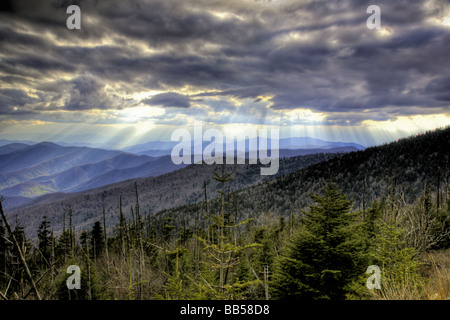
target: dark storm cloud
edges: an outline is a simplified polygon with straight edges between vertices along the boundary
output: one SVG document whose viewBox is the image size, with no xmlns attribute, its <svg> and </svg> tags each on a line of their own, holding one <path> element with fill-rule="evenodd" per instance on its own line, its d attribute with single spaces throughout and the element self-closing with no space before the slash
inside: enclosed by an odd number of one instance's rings
<svg viewBox="0 0 450 320">
<path fill-rule="evenodd" d="M 372 119 L 413 113 L 449 112 L 448 75 L 450 71 L 450 29 L 429 22 L 431 18 L 441 18 L 448 13 L 448 2 L 436 0 L 422 1 L 376 1 L 382 11 L 382 24 L 391 34 L 382 38 L 379 31 L 366 29 L 367 8 L 373 1 L 348 0 L 330 1 L 282 1 L 262 2 L 238 0 L 223 1 L 201 0 L 103 1 L 78 1 L 82 11 L 82 30 L 67 30 L 65 8 L 74 1 L 19 1 L 10 13 L 4 13 L 0 23 L 0 45 L 3 55 L 0 61 L 0 81 L 18 86 L 31 87 L 40 99 L 8 91 L 0 97 L 2 112 L 7 113 L 19 108 L 42 110 L 42 100 L 49 102 L 48 108 L 72 110 L 103 109 L 123 109 L 126 105 L 121 95 L 150 90 L 167 91 L 141 102 L 146 104 L 190 109 L 193 97 L 211 97 L 261 100 L 260 96 L 269 96 L 272 110 L 308 108 L 318 112 L 335 113 L 330 120 L 348 113 L 356 123 L 369 114 Z M 177 89 L 188 87 L 203 92 L 188 96 L 177 93 Z M 71 75 L 73 80 L 58 80 L 61 74 Z M 110 89 L 113 82 L 116 90 Z"/>
<path fill-rule="evenodd" d="M 105 84 L 99 80 L 92 76 L 83 76 L 73 80 L 68 86 L 69 88 L 70 99 L 65 106 L 65 109 L 70 110 L 108 109 L 121 109 L 123 106 L 123 101 L 121 101 L 120 97 L 115 97 L 115 94 L 107 92 Z"/>
<path fill-rule="evenodd" d="M 0 89 L 0 115 L 17 114 L 26 114 L 30 112 L 24 109 L 24 105 L 35 102 L 37 100 L 27 95 L 23 90 L 13 89 Z"/>
<path fill-rule="evenodd" d="M 426 88 L 426 92 L 430 94 L 434 97 L 434 99 L 439 101 L 450 102 L 450 75 L 446 75 L 446 76 L 439 77 L 434 79 L 435 80 L 430 81 Z"/>
<path fill-rule="evenodd" d="M 251 86 L 247 87 L 242 87 L 237 89 L 233 89 L 216 92 L 207 92 L 194 95 L 197 97 L 226 96 L 230 96 L 238 98 L 253 98 L 265 93 L 269 93 L 271 89 L 267 86 Z"/>
<path fill-rule="evenodd" d="M 190 106 L 190 99 L 184 95 L 173 92 L 167 92 L 169 93 L 164 93 L 158 94 L 153 96 L 149 99 L 142 100 L 141 102 L 148 105 L 153 105 L 166 107 L 189 108 Z"/>
</svg>

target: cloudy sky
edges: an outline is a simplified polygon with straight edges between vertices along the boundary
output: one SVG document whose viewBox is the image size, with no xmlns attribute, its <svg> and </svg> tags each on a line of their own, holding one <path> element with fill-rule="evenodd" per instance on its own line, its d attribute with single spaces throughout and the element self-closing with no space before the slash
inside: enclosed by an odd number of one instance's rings
<svg viewBox="0 0 450 320">
<path fill-rule="evenodd" d="M 152 140 L 168 140 L 176 128 L 190 128 L 196 120 L 201 120 L 205 126 L 233 132 L 251 128 L 280 128 L 280 137 L 307 136 L 335 141 L 352 141 L 368 146 L 392 140 L 425 130 L 450 125 L 450 2 L 446 0 L 371 0 L 163 0 L 109 1 L 16 0 L 2 5 L 0 16 L 0 138 L 75 142 L 120 147 Z M 66 8 L 73 3 L 81 7 L 81 30 L 68 30 Z M 381 8 L 381 29 L 367 29 L 366 22 L 370 15 L 365 12 L 372 3 Z"/>
</svg>

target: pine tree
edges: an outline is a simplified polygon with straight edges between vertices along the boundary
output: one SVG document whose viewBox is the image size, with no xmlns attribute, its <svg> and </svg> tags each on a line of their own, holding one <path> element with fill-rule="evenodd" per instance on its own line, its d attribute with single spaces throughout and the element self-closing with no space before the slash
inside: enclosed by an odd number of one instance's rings
<svg viewBox="0 0 450 320">
<path fill-rule="evenodd" d="M 69 258 L 71 253 L 70 242 L 70 233 L 68 230 L 64 230 L 60 235 L 57 242 L 55 250 L 56 251 L 55 253 L 57 257 L 62 257 L 62 261 L 65 262 L 67 258 Z"/>
<path fill-rule="evenodd" d="M 93 249 L 93 253 L 94 259 L 98 258 L 103 252 L 105 246 L 103 229 L 101 225 L 100 221 L 96 221 L 91 232 L 91 246 Z"/>
<path fill-rule="evenodd" d="M 52 237 L 50 229 L 50 222 L 48 221 L 46 216 L 44 216 L 40 226 L 39 225 L 38 232 L 38 246 L 41 256 L 44 261 L 48 263 L 50 259 L 52 242 Z"/>
<path fill-rule="evenodd" d="M 312 195 L 311 198 L 318 204 L 310 206 L 310 211 L 303 211 L 304 216 L 301 220 L 301 229 L 287 246 L 286 251 L 277 261 L 277 269 L 273 281 L 273 296 L 278 299 L 327 299 L 340 300 L 344 299 L 349 290 L 349 284 L 365 271 L 364 266 L 360 264 L 364 261 L 365 249 L 362 239 L 355 236 L 358 226 L 355 222 L 358 214 L 351 213 L 352 202 L 331 182 L 323 188 L 323 196 Z"/>
<path fill-rule="evenodd" d="M 415 290 L 417 293 L 423 284 L 423 280 L 418 272 L 420 264 L 417 259 L 416 252 L 414 248 L 408 246 L 405 240 L 405 230 L 399 226 L 398 222 L 392 221 L 385 222 L 383 221 L 377 221 L 379 231 L 375 237 L 373 242 L 373 246 L 370 251 L 371 263 L 380 267 L 381 271 L 381 291 L 370 292 L 376 296 L 383 297 L 386 299 L 396 298 L 394 299 L 403 298 L 399 295 Z"/>
<path fill-rule="evenodd" d="M 371 202 L 371 206 L 364 212 L 363 222 L 363 226 L 362 230 L 364 234 L 363 235 L 367 241 L 372 242 L 378 233 L 379 229 L 377 222 L 382 216 L 383 210 L 385 207 L 384 201 L 380 202 L 376 201 Z"/>
<path fill-rule="evenodd" d="M 108 299 L 108 294 L 109 294 L 101 284 L 102 280 L 94 264 L 88 259 L 84 261 L 80 264 L 77 260 L 72 259 L 68 259 L 65 265 L 63 265 L 57 278 L 55 288 L 56 286 L 55 298 L 58 300 L 103 300 Z M 66 282 L 70 274 L 65 273 L 69 265 L 80 265 L 81 272 L 80 279 L 81 280 L 80 289 L 68 289 Z"/>
<path fill-rule="evenodd" d="M 225 164 L 222 164 L 221 173 L 213 172 L 213 179 L 221 183 L 221 187 L 218 192 L 220 195 L 220 214 L 211 216 L 212 221 L 217 229 L 217 238 L 210 241 L 200 238 L 198 240 L 205 245 L 204 248 L 211 263 L 210 266 L 213 270 L 218 270 L 218 283 L 216 287 L 218 290 L 214 292 L 214 296 L 221 298 L 229 298 L 236 295 L 249 284 L 244 282 L 240 283 L 229 283 L 233 277 L 232 270 L 241 262 L 241 253 L 248 250 L 262 245 L 255 243 L 240 245 L 230 237 L 235 234 L 234 230 L 248 223 L 250 219 L 240 222 L 226 219 L 227 215 L 225 211 L 226 203 L 225 183 L 233 180 L 231 173 L 225 172 Z M 237 211 L 234 215 L 237 217 Z M 209 262 L 205 261 L 206 265 Z"/>
</svg>

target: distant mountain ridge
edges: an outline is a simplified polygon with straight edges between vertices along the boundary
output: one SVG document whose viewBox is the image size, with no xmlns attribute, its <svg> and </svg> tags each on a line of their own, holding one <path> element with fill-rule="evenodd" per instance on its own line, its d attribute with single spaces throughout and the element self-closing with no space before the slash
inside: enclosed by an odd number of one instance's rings
<svg viewBox="0 0 450 320">
<path fill-rule="evenodd" d="M 125 149 L 131 152 L 116 150 L 107 150 L 89 147 L 64 146 L 51 142 L 43 142 L 31 144 L 29 140 L 22 143 L 16 141 L 5 145 L 1 144 L 10 141 L 2 139 L 0 144 L 0 194 L 9 198 L 8 205 L 20 205 L 26 203 L 28 199 L 54 192 L 75 192 L 97 187 L 132 178 L 160 175 L 187 166 L 185 165 L 174 165 L 170 158 L 171 149 L 163 150 L 174 146 L 179 142 L 155 141 Z M 327 153 L 336 153 L 356 151 L 365 147 L 352 143 L 331 142 L 310 138 L 292 138 L 279 140 L 280 144 L 279 157 L 291 157 L 310 154 Z M 203 142 L 202 148 L 206 147 L 210 142 Z M 155 150 L 139 151 L 151 147 Z M 300 145 L 309 148 L 293 148 Z M 228 153 L 224 144 L 224 153 Z M 192 145 L 192 155 L 194 150 Z"/>
<path fill-rule="evenodd" d="M 295 155 L 325 152 L 339 148 L 345 148 L 349 151 L 353 151 L 364 150 L 366 147 L 356 143 L 346 142 L 333 142 L 307 137 L 294 137 L 290 138 L 279 139 L 280 157 L 287 156 L 290 154 L 288 150 L 298 150 Z M 180 142 L 175 141 L 152 141 L 147 143 L 130 146 L 123 149 L 124 151 L 139 154 L 153 156 L 170 155 L 173 147 Z M 202 150 L 212 142 L 204 141 L 202 143 Z M 194 154 L 194 148 L 192 140 L 191 143 L 191 154 Z M 223 147 L 224 153 L 227 149 L 227 145 L 223 142 Z M 246 152 L 248 152 L 248 142 L 247 140 Z M 331 151 L 335 153 L 340 151 Z M 235 150 L 238 146 L 234 146 Z"/>
<path fill-rule="evenodd" d="M 0 147 L 3 146 L 11 144 L 19 144 L 32 145 L 38 143 L 38 142 L 31 141 L 27 140 L 14 140 L 4 139 L 0 139 Z"/>
<path fill-rule="evenodd" d="M 85 147 L 65 147 L 49 142 L 42 142 L 37 144 L 27 146 L 18 150 L 8 153 L 0 155 L 0 173 L 20 171 L 24 169 L 31 168 L 37 165 L 45 165 L 45 168 L 40 168 L 37 170 L 44 170 L 46 175 L 56 173 L 77 165 L 82 165 L 103 160 L 105 160 L 121 153 L 121 151 L 109 151 Z M 2 149 L 9 146 L 0 147 Z"/>
<path fill-rule="evenodd" d="M 0 194 L 9 198 L 15 198 L 20 203 L 24 203 L 26 199 L 54 192 L 72 192 L 100 186 L 131 178 L 158 175 L 183 167 L 183 165 L 178 166 L 173 164 L 169 157 L 153 157 L 128 153 L 122 151 L 98 149 L 86 147 L 65 147 L 49 142 L 43 142 L 32 145 L 19 144 L 15 143 L 0 147 Z"/>
<path fill-rule="evenodd" d="M 0 147 L 0 154 L 5 154 L 16 151 L 20 150 L 29 146 L 29 145 L 22 143 L 12 143 Z"/>
</svg>

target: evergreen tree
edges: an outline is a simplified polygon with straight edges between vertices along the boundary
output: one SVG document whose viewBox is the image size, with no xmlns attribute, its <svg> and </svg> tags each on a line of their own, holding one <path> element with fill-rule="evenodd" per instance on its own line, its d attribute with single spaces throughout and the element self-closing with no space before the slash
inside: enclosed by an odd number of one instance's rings
<svg viewBox="0 0 450 320">
<path fill-rule="evenodd" d="M 379 231 L 379 227 L 377 221 L 382 217 L 382 213 L 385 206 L 384 201 L 380 202 L 374 200 L 371 205 L 365 212 L 363 223 L 363 229 L 364 235 L 368 241 L 372 241 L 376 235 Z"/>
<path fill-rule="evenodd" d="M 102 280 L 96 267 L 90 260 L 84 261 L 80 266 L 81 275 L 80 276 L 81 283 L 80 284 L 80 289 L 68 289 L 67 284 L 67 279 L 71 276 L 65 272 L 69 265 L 78 265 L 79 263 L 77 260 L 69 259 L 61 269 L 56 281 L 55 288 L 56 286 L 55 298 L 58 300 L 101 300 L 108 299 L 108 292 L 101 285 Z"/>
<path fill-rule="evenodd" d="M 377 221 L 379 231 L 375 237 L 370 253 L 371 263 L 380 267 L 381 271 L 381 291 L 370 292 L 379 297 L 387 299 L 396 298 L 402 298 L 402 294 L 412 291 L 419 292 L 420 288 L 423 284 L 423 280 L 419 273 L 419 263 L 416 255 L 417 253 L 415 249 L 407 246 L 405 239 L 405 230 L 399 226 L 398 222 L 392 221 L 385 222 L 383 221 Z"/>
<path fill-rule="evenodd" d="M 86 231 L 82 231 L 80 234 L 80 245 L 84 248 L 86 248 L 88 244 L 89 235 L 88 234 Z"/>
<path fill-rule="evenodd" d="M 168 242 L 169 241 L 171 236 L 172 230 L 173 230 L 177 227 L 174 225 L 172 225 L 172 222 L 173 218 L 171 217 L 167 217 L 164 225 L 162 229 L 163 237 L 164 241 Z"/>
<path fill-rule="evenodd" d="M 318 204 L 311 206 L 309 212 L 303 211 L 304 216 L 301 220 L 301 229 L 287 246 L 285 254 L 277 260 L 277 269 L 273 281 L 273 296 L 278 299 L 331 299 L 340 300 L 345 299 L 346 295 L 350 289 L 349 284 L 365 271 L 363 264 L 366 250 L 362 240 L 355 235 L 358 227 L 356 223 L 357 214 L 351 213 L 352 202 L 340 191 L 336 185 L 329 183 L 323 190 L 323 196 L 312 195 L 311 197 Z"/>
<path fill-rule="evenodd" d="M 44 216 L 41 224 L 38 229 L 38 247 L 41 254 L 41 258 L 48 262 L 51 254 L 52 236 L 50 229 L 50 222 L 48 221 L 46 216 Z"/>
<path fill-rule="evenodd" d="M 98 257 L 102 254 L 105 247 L 104 236 L 103 229 L 101 225 L 100 221 L 96 221 L 91 232 L 91 247 L 93 251 L 94 258 Z"/>
<path fill-rule="evenodd" d="M 57 257 L 61 257 L 63 261 L 64 261 L 69 258 L 71 253 L 70 242 L 70 234 L 69 230 L 64 230 L 59 237 L 56 246 L 55 250 L 55 254 Z"/>
</svg>

